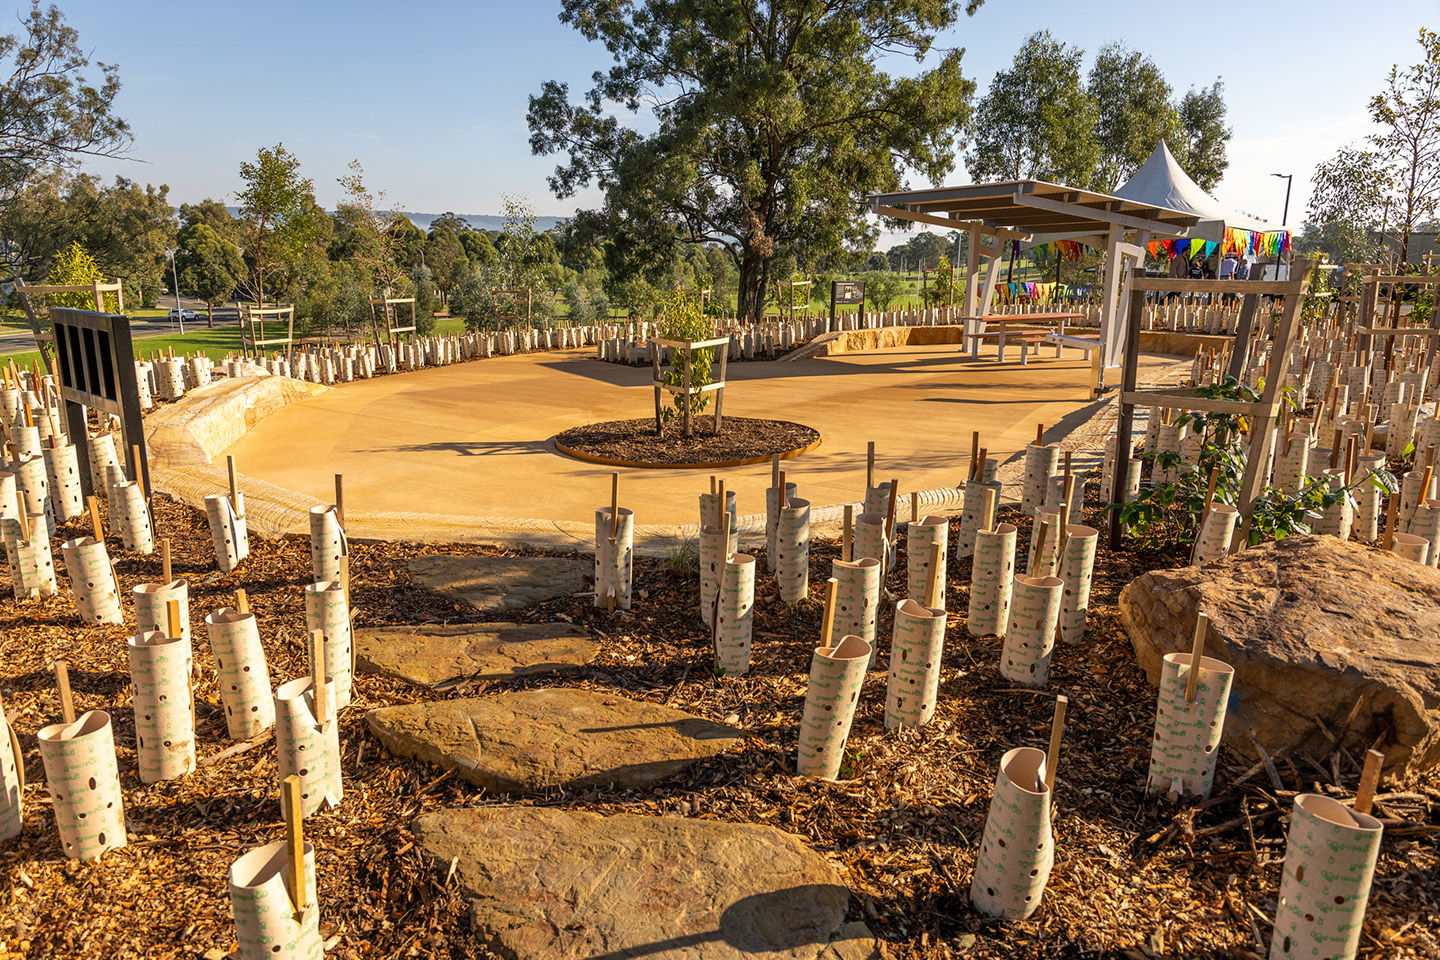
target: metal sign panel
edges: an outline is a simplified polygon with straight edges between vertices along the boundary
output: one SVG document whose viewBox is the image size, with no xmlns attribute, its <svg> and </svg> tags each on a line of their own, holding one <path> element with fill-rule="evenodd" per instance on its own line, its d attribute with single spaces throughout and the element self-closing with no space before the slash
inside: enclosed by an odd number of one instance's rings
<svg viewBox="0 0 1440 960">
<path fill-rule="evenodd" d="M 864 297 L 865 281 L 833 281 L 832 286 L 832 306 L 859 305 L 864 304 Z"/>
<path fill-rule="evenodd" d="M 151 491 L 129 320 L 123 316 L 53 306 L 48 311 L 54 338 L 57 386 L 65 408 L 68 433 L 75 444 L 82 490 L 87 495 L 104 492 L 91 489 L 85 408 L 89 407 L 121 419 L 123 450 L 118 452 L 131 477 L 141 478 L 147 495 Z"/>
</svg>

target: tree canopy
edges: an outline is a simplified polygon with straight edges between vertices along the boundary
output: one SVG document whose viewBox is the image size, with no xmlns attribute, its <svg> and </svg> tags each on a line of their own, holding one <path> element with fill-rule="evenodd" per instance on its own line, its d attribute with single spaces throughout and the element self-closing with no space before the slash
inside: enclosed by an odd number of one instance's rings
<svg viewBox="0 0 1440 960">
<path fill-rule="evenodd" d="M 255 163 L 241 162 L 240 175 L 245 187 L 236 197 L 240 205 L 239 227 L 243 250 L 248 269 L 244 284 L 253 299 L 263 306 L 266 276 L 279 280 L 276 275 L 298 267 L 307 250 L 322 234 L 322 220 L 328 228 L 328 219 L 315 201 L 312 181 L 299 175 L 299 161 L 279 143 L 273 148 L 260 148 Z"/>
<path fill-rule="evenodd" d="M 78 32 L 68 25 L 57 6 L 42 7 L 38 0 L 33 0 L 21 32 L 0 36 L 0 61 L 8 78 L 0 89 L 0 204 L 11 204 L 34 178 L 52 168 L 72 166 L 86 156 L 113 156 L 125 151 L 131 140 L 128 124 L 113 112 L 113 104 L 121 86 L 116 66 L 95 62 L 98 76 L 87 72 L 92 63 L 80 45 Z"/>
<path fill-rule="evenodd" d="M 588 39 L 602 41 L 615 61 L 579 104 L 572 102 L 566 84 L 550 81 L 528 102 L 532 152 L 568 155 L 549 180 L 553 192 L 562 199 L 593 183 L 604 192 L 604 205 L 592 215 L 604 228 L 610 272 L 623 280 L 669 260 L 665 252 L 677 242 L 720 244 L 739 267 L 738 315 L 760 316 L 773 260 L 782 252 L 803 258 L 848 247 L 868 250 L 876 230 L 864 217 L 865 194 L 900 187 L 907 168 L 939 183 L 952 169 L 957 132 L 969 118 L 973 83 L 960 74 L 961 50 L 932 51 L 936 33 L 957 23 L 962 5 L 952 0 L 835 0 L 831 3 L 673 0 L 604 4 L 564 0 L 560 18 Z M 879 68 L 882 57 L 904 53 L 929 66 L 914 77 L 893 77 Z M 649 110 L 655 131 L 646 134 L 607 110 L 612 104 L 631 115 Z"/>
</svg>

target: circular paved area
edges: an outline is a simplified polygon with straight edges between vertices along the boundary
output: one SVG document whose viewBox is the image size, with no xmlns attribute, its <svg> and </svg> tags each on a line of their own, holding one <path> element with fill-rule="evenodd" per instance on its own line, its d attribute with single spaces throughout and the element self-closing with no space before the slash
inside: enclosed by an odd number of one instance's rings
<svg viewBox="0 0 1440 960">
<path fill-rule="evenodd" d="M 555 452 L 548 438 L 576 424 L 652 414 L 651 371 L 594 361 L 589 351 L 559 351 L 483 360 L 343 385 L 321 396 L 292 404 L 261 422 L 229 450 L 243 474 L 325 501 L 333 498 L 333 474 L 344 473 L 346 510 L 526 519 L 593 526 L 593 510 L 609 501 L 611 468 L 573 460 Z M 953 345 L 915 346 L 785 363 L 732 363 L 724 410 L 729 415 L 799 420 L 821 431 L 820 447 L 783 465 L 802 496 L 817 506 L 855 501 L 863 496 L 867 440 L 877 443 L 877 481 L 898 476 L 901 492 L 956 486 L 965 478 L 973 429 L 993 456 L 1008 459 L 1033 439 L 1037 422 L 1047 425 L 1047 439 L 1058 440 L 1093 413 L 1097 405 L 1087 401 L 1089 369 L 1086 359 L 1042 359 L 1028 366 L 962 357 Z M 711 471 L 621 469 L 621 504 L 635 510 L 637 524 L 694 524 L 698 516 L 697 494 L 708 490 Z M 740 514 L 762 513 L 771 468 L 760 465 L 713 470 L 738 495 Z M 1142 368 L 1164 366 L 1175 358 L 1143 357 Z"/>
</svg>

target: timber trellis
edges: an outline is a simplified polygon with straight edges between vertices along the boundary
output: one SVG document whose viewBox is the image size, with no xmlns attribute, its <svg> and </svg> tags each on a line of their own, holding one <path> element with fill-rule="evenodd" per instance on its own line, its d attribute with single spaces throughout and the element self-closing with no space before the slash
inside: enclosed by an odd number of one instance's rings
<svg viewBox="0 0 1440 960">
<path fill-rule="evenodd" d="M 266 347 L 284 346 L 288 358 L 293 350 L 294 336 L 294 304 L 267 308 L 240 303 L 239 310 L 242 327 L 242 352 L 247 356 L 263 356 Z M 287 331 L 283 337 L 267 337 L 265 330 L 266 322 L 284 322 Z M 248 335 L 243 329 L 248 326 Z"/>
<path fill-rule="evenodd" d="M 1267 455 L 1275 434 L 1282 388 L 1286 383 L 1292 353 L 1291 344 L 1315 262 L 1308 260 L 1294 260 L 1289 281 L 1145 279 L 1138 268 L 1132 268 L 1128 282 L 1131 298 L 1131 316 L 1139 316 L 1147 292 L 1238 294 L 1243 296 L 1239 323 L 1227 373 L 1239 379 L 1246 367 L 1251 341 L 1251 331 L 1262 296 L 1285 297 L 1271 348 L 1261 399 L 1257 402 L 1231 401 L 1204 397 L 1195 387 L 1138 391 L 1139 324 L 1129 324 L 1124 352 L 1115 462 L 1123 465 L 1133 454 L 1133 425 L 1135 405 L 1226 413 L 1245 417 L 1251 422 L 1251 439 L 1238 500 L 1239 521 L 1229 550 L 1236 553 L 1247 542 L 1255 504 L 1266 479 Z M 1110 548 L 1120 548 L 1123 529 L 1120 512 L 1126 497 L 1123 469 L 1117 469 L 1111 492 Z"/>
<path fill-rule="evenodd" d="M 384 298 L 369 300 L 373 325 L 377 306 L 381 308 L 385 322 L 386 342 L 392 345 L 396 344 L 401 334 L 407 333 L 414 334 L 417 330 L 415 298 Z M 410 308 L 409 324 L 401 326 L 400 307 L 407 304 Z"/>
<path fill-rule="evenodd" d="M 105 313 L 104 296 L 109 293 L 116 294 L 116 316 L 124 313 L 123 284 L 120 279 L 107 283 L 98 279 L 87 285 L 29 285 L 18 277 L 15 282 L 15 288 L 18 293 L 39 352 L 48 372 L 53 376 L 55 368 L 49 349 L 52 337 L 41 330 L 31 297 L 37 295 L 45 295 L 53 293 L 90 293 L 94 295 L 95 313 Z"/>
<path fill-rule="evenodd" d="M 693 436 L 692 410 L 694 397 L 710 392 L 715 393 L 714 430 L 718 434 L 723 424 L 723 400 L 726 381 L 727 363 L 731 338 L 727 336 L 701 341 L 653 338 L 651 351 L 655 408 L 656 432 L 661 433 L 663 429 L 663 415 L 662 390 L 681 395 L 683 399 L 683 432 L 686 437 Z M 715 380 L 702 386 L 692 386 L 693 351 L 724 346 L 716 351 L 720 374 Z M 682 384 L 678 386 L 664 382 L 660 368 L 660 346 L 668 347 L 673 351 L 682 351 Z"/>
</svg>

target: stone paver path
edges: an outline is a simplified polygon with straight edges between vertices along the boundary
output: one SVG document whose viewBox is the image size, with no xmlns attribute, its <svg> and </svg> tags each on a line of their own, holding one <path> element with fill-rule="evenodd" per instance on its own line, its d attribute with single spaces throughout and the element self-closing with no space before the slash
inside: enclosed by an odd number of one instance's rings
<svg viewBox="0 0 1440 960">
<path fill-rule="evenodd" d="M 552 688 L 508 693 L 484 697 L 386 707 L 371 711 L 366 717 L 369 727 L 391 753 L 437 764 L 488 790 L 506 793 L 530 793 L 557 787 L 572 789 L 613 784 L 626 788 L 643 788 L 738 743 L 744 734 L 739 730 L 660 705 L 574 688 Z"/>
<path fill-rule="evenodd" d="M 413 583 L 485 613 L 510 611 L 592 588 L 590 581 L 594 571 L 593 561 L 542 557 L 498 557 L 429 555 L 413 559 L 407 566 Z"/>
<path fill-rule="evenodd" d="M 865 960 L 877 956 L 874 938 L 862 923 L 845 923 L 849 894 L 830 862 L 794 837 L 771 827 L 670 817 L 610 816 L 549 808 L 504 806 L 440 811 L 416 818 L 412 828 L 419 843 L 441 864 L 453 863 L 471 910 L 475 937 L 493 944 L 499 954 L 526 960 L 683 960 Z"/>
<path fill-rule="evenodd" d="M 461 679 L 492 680 L 537 673 L 570 672 L 594 657 L 600 644 L 588 639 L 585 631 L 568 623 L 518 624 L 501 622 L 444 626 L 397 626 L 360 628 L 355 631 L 357 672 L 404 679 L 417 684 L 434 686 Z"/>
</svg>

